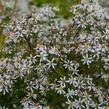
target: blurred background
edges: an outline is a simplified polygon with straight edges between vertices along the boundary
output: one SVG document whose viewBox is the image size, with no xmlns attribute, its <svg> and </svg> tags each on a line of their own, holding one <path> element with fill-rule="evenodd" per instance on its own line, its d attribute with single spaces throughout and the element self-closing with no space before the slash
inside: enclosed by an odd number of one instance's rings
<svg viewBox="0 0 109 109">
<path fill-rule="evenodd" d="M 87 1 L 85 0 L 0 0 L 0 11 L 2 7 L 2 4 L 8 11 L 9 13 L 9 9 L 10 10 L 14 8 L 18 8 L 16 9 L 23 12 L 27 12 L 28 11 L 30 6 L 33 5 L 40 7 L 41 6 L 45 4 L 50 4 L 54 5 L 60 9 L 60 14 L 64 16 L 65 17 L 71 16 L 70 15 L 70 13 L 68 11 L 69 9 L 72 5 L 77 3 L 81 1 Z M 107 19 L 109 19 L 109 0 L 95 0 L 95 2 L 98 2 L 104 9 L 105 7 L 106 13 L 105 12 Z M 3 12 L 2 10 L 1 12 Z"/>
</svg>

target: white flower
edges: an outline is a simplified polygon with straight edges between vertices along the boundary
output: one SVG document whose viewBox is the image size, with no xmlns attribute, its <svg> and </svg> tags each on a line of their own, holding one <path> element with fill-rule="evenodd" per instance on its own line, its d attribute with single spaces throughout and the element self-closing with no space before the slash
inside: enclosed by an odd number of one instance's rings
<svg viewBox="0 0 109 109">
<path fill-rule="evenodd" d="M 83 80 L 78 80 L 77 85 L 76 83 L 76 87 L 78 87 L 80 89 L 84 89 L 85 88 L 85 84 Z M 78 79 L 79 79 L 79 78 L 78 77 Z"/>
<path fill-rule="evenodd" d="M 56 65 L 58 65 L 53 61 L 55 61 L 54 57 L 51 61 L 49 60 L 47 60 L 47 64 L 45 65 L 49 68 L 47 69 L 53 68 L 54 70 Z"/>
<path fill-rule="evenodd" d="M 68 104 L 68 109 L 74 109 L 74 102 L 69 100 L 68 98 L 68 101 L 65 103 Z"/>
<path fill-rule="evenodd" d="M 58 91 L 56 92 L 60 94 L 65 94 L 64 88 L 66 87 L 63 86 L 59 86 L 54 90 Z"/>
<path fill-rule="evenodd" d="M 54 54 L 59 55 L 59 52 L 58 48 L 54 47 L 52 47 L 49 51 L 50 54 Z"/>
<path fill-rule="evenodd" d="M 90 102 L 92 101 L 91 96 L 92 95 L 89 95 L 86 91 L 84 92 L 83 93 L 83 97 L 85 102 L 91 101 Z"/>
<path fill-rule="evenodd" d="M 85 107 L 83 103 L 84 103 L 84 99 L 83 101 L 80 97 L 77 101 L 77 99 L 75 99 L 74 104 L 75 108 L 78 109 L 85 109 Z"/>
<path fill-rule="evenodd" d="M 95 91 L 96 89 L 94 82 L 93 84 L 92 81 L 87 81 L 88 86 L 88 90 L 91 91 Z"/>
<path fill-rule="evenodd" d="M 65 60 L 63 65 L 65 68 L 66 70 L 67 68 L 71 71 L 72 71 L 74 67 L 74 63 L 71 61 L 67 60 L 66 62 Z"/>
<path fill-rule="evenodd" d="M 63 78 L 59 78 L 61 79 L 57 82 L 63 87 L 67 86 L 66 85 L 66 78 L 65 75 Z"/>
<path fill-rule="evenodd" d="M 74 90 L 73 89 L 69 89 L 68 87 L 68 91 L 65 96 L 66 96 L 68 100 L 69 96 L 71 98 L 73 98 L 75 94 L 74 95 Z"/>
<path fill-rule="evenodd" d="M 66 81 L 70 84 L 73 84 L 75 88 L 77 86 L 78 82 L 78 78 L 73 76 L 72 74 L 69 79 Z"/>
<path fill-rule="evenodd" d="M 21 102 L 23 106 L 23 109 L 30 109 L 34 108 L 34 104 L 32 100 L 27 98 L 24 98 Z"/>
<path fill-rule="evenodd" d="M 5 73 L 2 77 L 0 74 L 0 92 L 3 92 L 4 96 L 7 92 L 8 94 L 11 89 L 12 83 L 10 75 L 5 75 Z"/>
<path fill-rule="evenodd" d="M 92 57 L 89 57 L 87 53 L 84 57 L 83 55 L 83 59 L 80 61 L 84 62 L 82 63 L 88 65 L 89 66 L 93 61 Z"/>
</svg>

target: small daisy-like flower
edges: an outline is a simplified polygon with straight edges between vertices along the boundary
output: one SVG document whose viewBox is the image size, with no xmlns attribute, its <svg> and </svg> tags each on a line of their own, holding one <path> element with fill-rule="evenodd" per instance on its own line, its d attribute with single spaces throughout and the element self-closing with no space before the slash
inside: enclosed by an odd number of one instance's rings
<svg viewBox="0 0 109 109">
<path fill-rule="evenodd" d="M 49 60 L 47 60 L 47 64 L 45 65 L 49 68 L 47 69 L 53 68 L 54 70 L 56 65 L 58 65 L 53 61 L 55 61 L 54 57 L 51 61 Z"/>
<path fill-rule="evenodd" d="M 78 100 L 76 98 L 74 102 L 74 107 L 77 109 L 85 109 L 85 106 L 83 105 L 84 101 L 84 99 L 83 101 L 80 97 Z"/>
<path fill-rule="evenodd" d="M 74 95 L 74 90 L 72 88 L 71 91 L 68 87 L 68 91 L 65 96 L 68 98 L 72 98 L 73 100 L 73 98 L 75 94 Z"/>
<path fill-rule="evenodd" d="M 63 78 L 59 78 L 61 79 L 57 82 L 62 86 L 65 87 L 66 85 L 66 78 L 65 75 Z"/>
<path fill-rule="evenodd" d="M 60 94 L 65 94 L 64 88 L 66 87 L 63 86 L 59 86 L 54 90 L 58 91 L 56 92 Z"/>
<path fill-rule="evenodd" d="M 83 55 L 83 59 L 80 61 L 84 62 L 82 63 L 88 65 L 89 66 L 93 61 L 92 57 L 89 57 L 87 53 L 84 57 Z"/>
<path fill-rule="evenodd" d="M 68 104 L 68 109 L 74 109 L 74 102 L 69 100 L 68 98 L 68 101 L 65 103 Z"/>
<path fill-rule="evenodd" d="M 73 70 L 74 64 L 72 61 L 66 60 L 68 61 L 64 61 L 63 67 L 64 66 L 66 70 L 68 68 L 71 72 Z"/>
</svg>

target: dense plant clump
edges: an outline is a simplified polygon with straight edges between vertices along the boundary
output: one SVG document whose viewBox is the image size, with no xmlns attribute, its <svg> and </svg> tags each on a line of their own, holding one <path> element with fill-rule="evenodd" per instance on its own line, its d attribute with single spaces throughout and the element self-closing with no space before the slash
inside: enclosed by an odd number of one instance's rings
<svg viewBox="0 0 109 109">
<path fill-rule="evenodd" d="M 1 109 L 9 108 L 10 109 L 31 109 L 35 107 L 44 108 L 48 106 L 54 109 L 98 109 L 98 107 L 107 105 L 109 101 L 109 78 L 104 78 L 109 72 L 109 34 L 107 22 L 105 21 L 104 10 L 98 5 L 92 2 L 84 2 L 86 3 L 81 3 L 72 7 L 71 10 L 73 17 L 66 20 L 62 18 L 59 18 L 56 14 L 58 10 L 54 7 L 46 6 L 42 8 L 35 8 L 32 10 L 32 14 L 25 14 L 16 18 L 12 19 L 9 25 L 4 25 L 4 33 L 7 34 L 6 41 L 4 46 L 1 50 L 0 65 L 0 103 Z"/>
</svg>

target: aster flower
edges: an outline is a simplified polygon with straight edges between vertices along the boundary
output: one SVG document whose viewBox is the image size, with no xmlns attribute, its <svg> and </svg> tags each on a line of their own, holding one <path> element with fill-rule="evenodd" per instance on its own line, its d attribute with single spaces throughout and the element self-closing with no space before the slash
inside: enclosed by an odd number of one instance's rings
<svg viewBox="0 0 109 109">
<path fill-rule="evenodd" d="M 68 99 L 69 100 L 65 103 L 69 105 L 68 108 L 69 109 L 74 109 L 74 102 L 73 102 Z"/>
<path fill-rule="evenodd" d="M 92 57 L 89 57 L 87 53 L 84 57 L 83 55 L 83 59 L 80 61 L 84 62 L 82 63 L 88 65 L 89 66 L 93 61 Z"/>
</svg>

